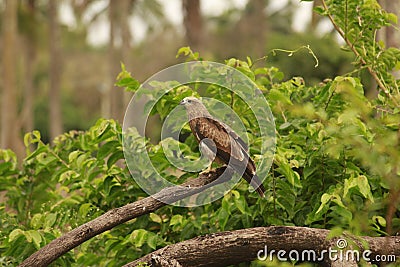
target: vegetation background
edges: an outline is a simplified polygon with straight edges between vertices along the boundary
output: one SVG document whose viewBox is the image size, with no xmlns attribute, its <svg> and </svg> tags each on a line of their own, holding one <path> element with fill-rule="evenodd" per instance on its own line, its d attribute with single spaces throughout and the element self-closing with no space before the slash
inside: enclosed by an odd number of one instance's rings
<svg viewBox="0 0 400 267">
<path fill-rule="evenodd" d="M 120 226 L 86 242 L 80 247 L 57 260 L 55 265 L 72 266 L 119 266 L 160 247 L 206 233 L 268 225 L 295 225 L 331 229 L 335 235 L 346 231 L 358 235 L 392 235 L 399 231 L 400 167 L 399 93 L 398 74 L 400 53 L 398 23 L 399 3 L 390 0 L 336 1 L 286 1 L 282 6 L 271 0 L 223 1 L 225 7 L 219 12 L 208 12 L 201 8 L 206 0 L 177 0 L 179 9 L 172 12 L 166 1 L 146 0 L 69 0 L 57 1 L 35 0 L 2 0 L 0 4 L 1 28 L 1 83 L 0 154 L 0 264 L 12 267 L 55 238 L 110 209 L 132 202 L 145 196 L 122 163 L 121 123 L 128 101 L 139 83 L 161 69 L 183 61 L 204 59 L 222 62 L 239 69 L 260 86 L 270 104 L 276 120 L 278 140 L 276 156 L 272 171 L 265 181 L 269 189 L 266 200 L 261 200 L 248 192 L 242 183 L 219 201 L 205 206 L 188 209 L 169 206 Z M 158 135 L 153 135 L 146 148 L 161 171 L 171 175 L 171 169 L 158 142 Z M 169 105 L 159 104 L 154 118 L 154 127 L 183 96 L 198 93 L 187 89 L 167 95 Z M 242 104 L 233 109 L 249 122 L 250 145 L 257 145 L 257 130 Z M 221 88 L 209 87 L 207 93 L 227 103 L 234 103 Z M 316 11 L 300 17 L 305 26 L 299 31 L 299 7 L 306 4 Z M 98 31 L 107 33 L 106 44 L 89 42 Z M 127 90 L 114 86 L 122 61 L 126 68 L 117 84 Z M 197 152 L 193 141 L 189 138 L 184 141 L 190 151 Z M 143 30 L 141 37 L 133 35 L 135 27 Z M 260 157 L 256 148 L 251 153 Z M 311 52 L 318 58 L 318 67 Z"/>
<path fill-rule="evenodd" d="M 302 16 L 294 22 L 296 11 L 301 4 L 296 1 L 286 1 L 285 5 L 273 5 L 273 1 L 239 1 L 240 5 L 233 1 L 226 1 L 222 4 L 214 4 L 216 8 L 224 8 L 219 12 L 214 10 L 211 14 L 203 13 L 199 1 L 175 1 L 176 10 L 167 7 L 170 2 L 152 0 L 92 1 L 79 0 L 73 1 L 17 1 L 14 14 L 5 13 L 5 1 L 2 1 L 2 18 L 4 29 L 13 28 L 12 43 L 2 42 L 3 60 L 3 70 L 12 72 L 10 86 L 3 85 L 2 110 L 10 114 L 7 118 L 2 117 L 2 147 L 10 147 L 19 154 L 23 153 L 21 138 L 15 138 L 19 133 L 39 129 L 46 143 L 65 131 L 86 129 L 101 117 L 121 120 L 130 97 L 113 86 L 122 61 L 137 80 L 143 81 L 156 72 L 170 65 L 182 62 L 182 58 L 176 58 L 175 54 L 180 47 L 188 45 L 208 60 L 220 61 L 232 57 L 243 58 L 249 56 L 255 59 L 263 56 L 272 49 L 277 48 L 293 50 L 303 45 L 310 45 L 322 63 L 315 69 L 313 59 L 304 50 L 289 58 L 284 53 L 270 59 L 267 64 L 280 68 L 284 66 L 286 79 L 299 75 L 313 83 L 344 73 L 350 69 L 351 55 L 340 50 L 332 27 L 318 26 L 326 24 L 325 18 Z M 300 32 L 294 29 L 295 24 L 305 24 L 305 29 Z M 313 7 L 308 3 L 308 12 Z"/>
</svg>

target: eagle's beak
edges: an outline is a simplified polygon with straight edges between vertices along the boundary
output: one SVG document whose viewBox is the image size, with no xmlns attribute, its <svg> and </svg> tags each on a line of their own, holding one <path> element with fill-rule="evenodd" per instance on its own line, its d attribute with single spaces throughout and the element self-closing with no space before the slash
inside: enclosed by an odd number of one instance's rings
<svg viewBox="0 0 400 267">
<path fill-rule="evenodd" d="M 187 103 L 186 99 L 184 99 L 180 101 L 180 105 L 185 105 Z"/>
</svg>

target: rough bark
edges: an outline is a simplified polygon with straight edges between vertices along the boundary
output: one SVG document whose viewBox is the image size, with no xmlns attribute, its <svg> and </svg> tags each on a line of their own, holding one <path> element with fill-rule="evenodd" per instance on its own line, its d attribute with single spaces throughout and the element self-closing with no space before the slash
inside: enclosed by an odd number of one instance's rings
<svg viewBox="0 0 400 267">
<path fill-rule="evenodd" d="M 200 174 L 198 178 L 189 181 L 179 186 L 169 187 L 162 190 L 158 193 L 143 199 L 109 211 L 95 219 L 80 226 L 60 237 L 54 240 L 44 247 L 26 259 L 20 266 L 24 266 L 28 267 L 33 266 L 39 267 L 46 266 L 67 252 L 93 237 L 106 231 L 111 229 L 116 226 L 143 215 L 154 211 L 166 205 L 196 194 L 210 187 L 225 181 L 217 178 L 225 171 L 225 166 L 210 172 Z"/>
<path fill-rule="evenodd" d="M 154 266 L 225 266 L 256 259 L 258 251 L 266 249 L 268 253 L 275 249 L 275 257 L 279 250 L 285 250 L 287 259 L 290 251 L 295 250 L 301 255 L 305 251 L 314 250 L 319 257 L 322 250 L 334 249 L 339 237 L 329 240 L 328 236 L 329 230 L 297 227 L 272 226 L 238 230 L 212 234 L 198 237 L 179 243 L 165 247 L 124 266 L 135 266 L 140 262 L 145 262 Z M 225 170 L 225 166 L 214 171 L 200 174 L 198 178 L 187 182 L 180 186 L 166 188 L 154 195 L 116 209 L 111 210 L 95 219 L 78 227 L 59 238 L 54 240 L 44 247 L 26 259 L 20 266 L 46 266 L 67 252 L 93 237 L 130 220 L 152 212 L 166 205 L 196 194 L 212 186 L 225 182 L 226 181 L 218 178 Z M 371 253 L 370 258 L 374 259 L 376 255 L 394 255 L 398 258 L 400 254 L 400 237 L 353 237 L 347 235 L 343 236 L 353 248 L 358 247 L 361 252 L 366 248 L 361 245 L 367 243 Z M 332 267 L 343 266 L 356 266 L 356 260 L 345 261 L 331 260 L 325 253 L 325 258 L 318 261 Z M 316 261 L 311 258 L 303 258 L 307 260 Z"/>
<path fill-rule="evenodd" d="M 49 1 L 49 40 L 50 58 L 49 77 L 50 81 L 49 92 L 49 122 L 50 136 L 52 140 L 63 132 L 62 122 L 61 105 L 60 93 L 61 73 L 61 64 L 60 41 L 60 32 L 57 15 L 58 5 L 58 1 Z"/>
<path fill-rule="evenodd" d="M 172 266 L 167 264 L 173 261 L 178 266 L 189 266 L 193 267 L 206 266 L 227 266 L 257 259 L 257 255 L 270 259 L 270 255 L 277 256 L 279 250 L 285 251 L 284 255 L 280 254 L 280 257 L 289 259 L 290 255 L 297 257 L 295 252 L 291 252 L 296 250 L 301 260 L 301 255 L 304 255 L 304 261 L 309 261 L 318 262 L 323 265 L 328 266 L 357 266 L 356 262 L 349 253 L 349 261 L 346 261 L 346 255 L 343 251 L 343 261 L 339 259 L 340 253 L 335 247 L 339 239 L 339 237 L 328 240 L 329 230 L 303 227 L 275 226 L 269 227 L 261 227 L 222 232 L 198 237 L 165 247 L 147 255 L 128 264 L 123 267 L 131 267 L 136 266 L 140 263 L 146 263 L 151 266 Z M 400 256 L 400 237 L 356 237 L 344 236 L 343 238 L 354 242 L 352 249 L 357 245 L 360 249 L 360 259 L 364 250 L 360 243 L 366 241 L 372 254 L 368 256 L 372 259 L 377 255 L 395 255 L 398 259 Z M 333 251 L 331 260 L 327 251 L 323 255 L 322 251 L 331 249 L 337 250 L 336 255 Z M 313 254 L 309 254 L 310 251 L 316 251 L 315 260 Z M 321 260 L 317 259 L 322 255 L 326 256 Z M 338 259 L 334 259 L 335 254 Z"/>
</svg>

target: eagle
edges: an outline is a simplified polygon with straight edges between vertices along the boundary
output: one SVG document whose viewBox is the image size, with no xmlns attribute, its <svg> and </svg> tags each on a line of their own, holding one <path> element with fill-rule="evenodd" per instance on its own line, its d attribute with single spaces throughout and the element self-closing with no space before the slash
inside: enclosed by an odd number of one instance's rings
<svg viewBox="0 0 400 267">
<path fill-rule="evenodd" d="M 211 115 L 203 104 L 200 99 L 193 97 L 185 97 L 179 104 L 185 107 L 188 118 L 190 128 L 196 139 L 199 144 L 200 150 L 209 158 L 220 164 L 223 164 L 240 174 L 258 193 L 261 197 L 265 197 L 265 189 L 262 183 L 256 173 L 256 169 L 254 161 L 250 158 L 247 145 L 240 136 L 224 123 L 216 119 Z"/>
</svg>

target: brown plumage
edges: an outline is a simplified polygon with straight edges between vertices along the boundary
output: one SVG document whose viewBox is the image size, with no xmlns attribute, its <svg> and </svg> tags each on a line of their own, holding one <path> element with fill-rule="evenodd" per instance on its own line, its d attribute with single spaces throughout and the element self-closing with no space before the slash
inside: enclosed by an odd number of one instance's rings
<svg viewBox="0 0 400 267">
<path fill-rule="evenodd" d="M 200 149 L 209 157 L 218 163 L 227 165 L 241 175 L 249 184 L 253 186 L 260 196 L 264 198 L 265 189 L 260 180 L 256 174 L 256 168 L 254 162 L 250 157 L 248 153 L 248 146 L 230 127 L 212 117 L 200 100 L 194 97 L 186 97 L 180 102 L 186 109 L 191 130 L 197 140 L 200 144 Z"/>
</svg>

